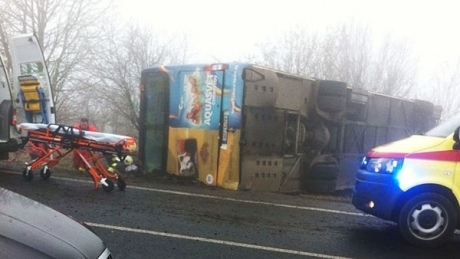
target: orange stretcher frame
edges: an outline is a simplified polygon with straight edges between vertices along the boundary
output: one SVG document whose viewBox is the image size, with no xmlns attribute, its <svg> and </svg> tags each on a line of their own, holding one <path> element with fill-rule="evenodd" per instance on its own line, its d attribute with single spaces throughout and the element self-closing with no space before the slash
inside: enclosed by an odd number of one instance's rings
<svg viewBox="0 0 460 259">
<path fill-rule="evenodd" d="M 135 139 L 130 137 L 112 134 L 106 134 L 112 136 L 112 141 L 98 141 L 86 137 L 87 135 L 96 134 L 104 137 L 104 133 L 92 132 L 81 130 L 68 126 L 49 124 L 51 125 L 37 124 L 34 125 L 28 124 L 24 127 L 21 123 L 20 127 L 22 131 L 27 131 L 27 136 L 21 137 L 21 146 L 23 147 L 28 143 L 30 148 L 35 154 L 39 154 L 37 158 L 28 163 L 23 172 L 23 176 L 25 180 L 30 181 L 33 177 L 32 171 L 42 166 L 40 174 L 44 179 L 48 179 L 51 174 L 50 169 L 57 165 L 61 159 L 73 151 L 77 153 L 86 166 L 86 170 L 93 180 L 96 189 L 101 185 L 106 192 L 113 190 L 115 182 L 120 190 L 126 189 L 126 183 L 116 172 L 112 173 L 107 171 L 106 166 L 102 163 L 101 159 L 105 159 L 105 154 L 110 154 L 115 155 L 122 161 L 128 154 L 133 152 L 133 147 L 136 147 Z M 85 158 L 80 151 L 87 150 L 91 154 L 90 158 Z"/>
</svg>

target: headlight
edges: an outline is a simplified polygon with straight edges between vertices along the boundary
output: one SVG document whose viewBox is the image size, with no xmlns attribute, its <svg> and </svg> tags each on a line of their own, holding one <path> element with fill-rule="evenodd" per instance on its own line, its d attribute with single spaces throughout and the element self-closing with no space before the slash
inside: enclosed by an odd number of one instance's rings
<svg viewBox="0 0 460 259">
<path fill-rule="evenodd" d="M 360 168 L 369 172 L 380 173 L 394 174 L 400 170 L 402 166 L 403 160 L 402 158 L 370 158 L 366 157 L 362 160 Z"/>
</svg>

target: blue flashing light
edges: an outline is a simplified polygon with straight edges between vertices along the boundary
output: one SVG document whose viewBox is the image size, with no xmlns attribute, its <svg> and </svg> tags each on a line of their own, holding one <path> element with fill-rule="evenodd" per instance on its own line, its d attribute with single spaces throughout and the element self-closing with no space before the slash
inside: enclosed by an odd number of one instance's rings
<svg viewBox="0 0 460 259">
<path fill-rule="evenodd" d="M 404 168 L 396 175 L 395 179 L 396 179 L 400 189 L 403 190 L 405 190 L 409 188 L 412 183 L 413 185 L 416 175 L 413 170 L 412 170 L 409 168 Z"/>
</svg>

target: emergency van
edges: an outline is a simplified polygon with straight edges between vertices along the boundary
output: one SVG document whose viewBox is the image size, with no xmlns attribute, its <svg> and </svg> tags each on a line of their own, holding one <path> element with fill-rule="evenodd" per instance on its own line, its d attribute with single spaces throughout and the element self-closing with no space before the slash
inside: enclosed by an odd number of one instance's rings
<svg viewBox="0 0 460 259">
<path fill-rule="evenodd" d="M 10 37 L 8 41 L 11 56 L 10 63 L 12 74 L 12 80 L 10 80 L 6 65 L 0 56 L 0 160 L 8 160 L 10 152 L 16 152 L 19 148 L 19 140 L 20 134 L 17 127 L 18 122 L 39 123 L 51 124 L 55 122 L 55 110 L 53 96 L 48 72 L 41 47 L 35 35 L 31 34 L 23 34 Z"/>
<path fill-rule="evenodd" d="M 460 114 L 421 135 L 416 135 L 375 148 L 369 151 L 362 161 L 356 176 L 356 182 L 352 202 L 355 207 L 364 212 L 397 223 L 402 237 L 410 243 L 415 245 L 432 247 L 441 245 L 453 237 L 454 231 L 460 227 L 460 140 L 459 136 L 460 126 Z"/>
<path fill-rule="evenodd" d="M 18 143 L 17 139 L 11 138 L 11 131 L 15 124 L 14 120 L 14 116 L 12 100 L 13 99 L 11 85 L 4 64 L 3 60 L 0 55 L 0 160 L 7 160 L 9 153 L 17 150 Z"/>
</svg>

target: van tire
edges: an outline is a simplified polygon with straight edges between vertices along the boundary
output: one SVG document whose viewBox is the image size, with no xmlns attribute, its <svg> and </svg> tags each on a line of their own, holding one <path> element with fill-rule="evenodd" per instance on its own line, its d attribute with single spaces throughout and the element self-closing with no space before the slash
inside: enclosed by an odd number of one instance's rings
<svg viewBox="0 0 460 259">
<path fill-rule="evenodd" d="M 428 192 L 419 194 L 409 199 L 402 208 L 399 217 L 398 224 L 400 232 L 405 239 L 410 243 L 417 246 L 428 247 L 436 247 L 451 239 L 454 235 L 455 228 L 457 223 L 457 213 L 451 201 L 447 198 L 437 193 Z"/>
</svg>

